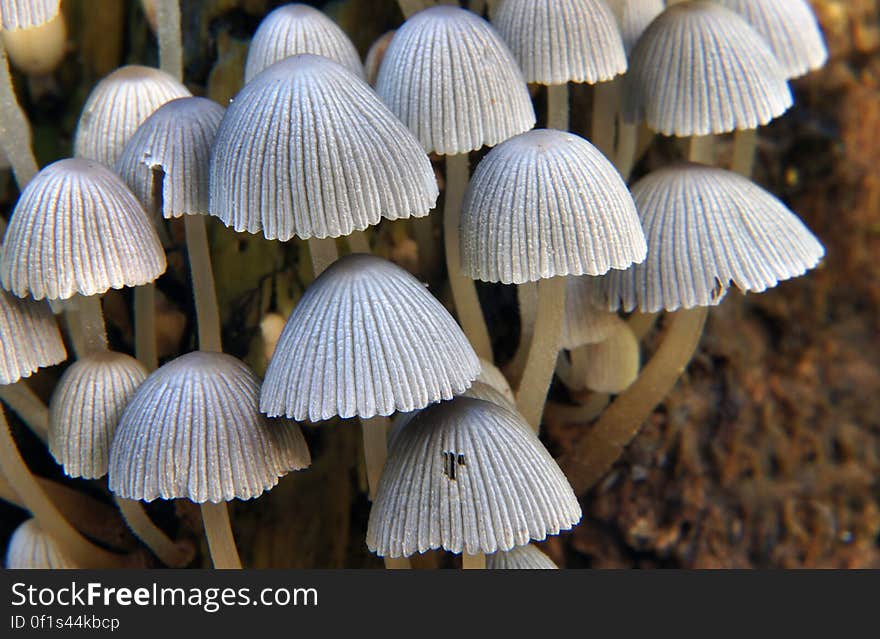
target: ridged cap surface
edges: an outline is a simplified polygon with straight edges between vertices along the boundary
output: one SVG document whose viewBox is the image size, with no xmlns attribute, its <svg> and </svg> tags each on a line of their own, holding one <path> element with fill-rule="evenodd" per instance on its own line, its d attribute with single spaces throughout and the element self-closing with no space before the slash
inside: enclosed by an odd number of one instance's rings
<svg viewBox="0 0 880 639">
<path fill-rule="evenodd" d="M 514 394 L 507 379 L 501 371 L 493 363 L 481 358 L 480 361 L 481 369 L 475 381 L 480 382 L 493 388 L 506 398 L 508 399 L 511 404 L 515 405 L 515 399 Z"/>
<path fill-rule="evenodd" d="M 249 82 L 259 73 L 272 64 L 292 55 L 311 54 L 323 56 L 340 64 L 359 77 L 364 78 L 364 70 L 356 48 L 342 29 L 332 20 L 319 10 L 304 4 L 293 3 L 281 6 L 269 13 L 260 24 L 249 46 L 245 68 L 245 83 Z"/>
<path fill-rule="evenodd" d="M 269 67 L 243 88 L 225 112 L 211 157 L 209 212 L 237 231 L 261 232 L 269 239 L 287 240 L 295 236 L 302 239 L 344 236 L 379 222 L 380 218 L 395 219 L 426 216 L 433 207 L 439 194 L 431 162 L 412 135 L 363 81 L 336 63 L 322 57 L 307 54 L 290 57 Z"/>
<path fill-rule="evenodd" d="M 158 108 L 137 130 L 125 146 L 116 167 L 118 173 L 129 186 L 147 210 L 154 200 L 155 172 L 162 173 L 161 186 L 162 215 L 166 218 L 176 218 L 186 214 L 208 214 L 208 179 L 211 148 L 224 111 L 217 103 L 204 98 L 192 97 L 175 99 Z"/>
<path fill-rule="evenodd" d="M 526 544 L 505 552 L 503 551 L 486 556 L 486 568 L 492 570 L 533 570 L 558 569 L 558 567 L 549 557 L 533 544 Z"/>
<path fill-rule="evenodd" d="M 50 404 L 49 421 L 49 450 L 68 476 L 95 479 L 102 477 L 107 473 L 111 442 L 123 411 L 139 385 L 146 379 L 148 372 L 137 360 L 125 354 L 108 351 L 102 351 L 82 357 L 67 369 L 54 390 Z"/>
<path fill-rule="evenodd" d="M 571 277 L 566 280 L 565 309 L 561 342 L 562 348 L 571 350 L 587 344 L 597 343 L 606 339 L 615 328 L 619 319 L 616 313 L 599 308 L 595 306 L 595 293 L 596 279 L 589 277 Z"/>
<path fill-rule="evenodd" d="M 12 384 L 23 378 L 28 377 L 42 367 L 58 364 L 66 359 L 67 355 L 56 321 L 48 305 L 44 302 L 36 302 L 30 299 L 22 299 L 14 296 L 0 288 L 0 370 L 0 385 Z"/>
<path fill-rule="evenodd" d="M 627 271 L 610 273 L 596 281 L 597 301 L 611 310 L 654 312 L 718 304 L 731 284 L 744 292 L 761 292 L 784 280 L 801 275 L 818 264 L 824 255 L 824 248 L 798 217 L 773 195 L 737 173 L 696 164 L 685 164 L 662 169 L 650 174 L 633 186 L 633 193 L 645 230 L 649 248 L 647 261 Z"/>
<path fill-rule="evenodd" d="M 602 274 L 611 269 L 622 269 L 645 258 L 646 245 L 634 203 L 624 182 L 614 166 L 590 143 L 574 134 L 555 130 L 541 129 L 524 133 L 501 144 L 487 154 L 477 167 L 464 199 L 460 230 L 463 272 L 474 279 L 515 284 L 563 275 Z"/>
<path fill-rule="evenodd" d="M 465 335 L 449 313 L 428 291 L 426 287 L 402 268 L 384 259 L 364 254 L 354 254 L 336 261 L 308 288 L 288 320 L 267 370 L 260 404 L 261 410 L 271 416 L 283 415 L 298 420 L 318 421 L 333 418 L 386 416 L 396 411 L 412 411 L 463 392 L 480 372 L 480 363 Z"/>
<path fill-rule="evenodd" d="M 641 35 L 648 26 L 665 9 L 664 0 L 605 0 L 617 21 L 622 36 L 624 47 L 628 55 Z"/>
<path fill-rule="evenodd" d="M 668 7 L 646 30 L 632 51 L 629 71 L 624 80 L 624 116 L 629 121 L 645 120 L 650 128 L 662 134 L 680 136 L 719 134 L 739 129 L 754 129 L 783 114 L 792 105 L 792 96 L 783 71 L 766 42 L 744 19 L 714 1 L 693 0 Z"/>
<path fill-rule="evenodd" d="M 0 0 L 0 22 L 3 30 L 10 30 L 29 29 L 43 25 L 52 20 L 59 12 L 60 0 Z"/>
<path fill-rule="evenodd" d="M 140 125 L 161 105 L 174 99 L 192 96 L 187 89 L 170 75 L 158 69 L 135 65 L 120 67 L 100 81 L 91 92 L 83 108 L 76 130 L 74 142 L 74 156 L 98 161 L 108 167 L 114 167 L 125 145 Z"/>
<path fill-rule="evenodd" d="M 134 395 L 124 412 L 111 448 L 109 474 L 109 488 L 120 497 L 142 500 L 185 498 L 197 503 L 256 498 L 277 484 L 279 478 L 291 471 L 304 468 L 310 464 L 310 455 L 299 426 L 288 420 L 269 420 L 258 411 L 259 380 L 247 366 L 231 356 L 219 353 L 194 352 L 175 359 L 151 374 Z"/>
<path fill-rule="evenodd" d="M 608 6 L 601 0 L 503 0 L 492 18 L 492 23 L 509 47 L 524 73 L 527 82 L 548 85 L 561 85 L 569 82 L 593 84 L 610 80 L 627 70 L 627 61 L 620 30 Z"/>
<path fill-rule="evenodd" d="M 31 518 L 25 521 L 16 528 L 9 541 L 5 559 L 5 568 L 10 569 L 29 569 L 40 570 L 75 569 L 80 568 L 63 555 L 56 542 L 40 528 L 35 519 Z"/>
<path fill-rule="evenodd" d="M 462 397 L 424 409 L 400 431 L 393 440 L 369 518 L 367 541 L 369 549 L 381 556 L 400 557 L 439 548 L 455 553 L 492 553 L 502 551 L 569 529 L 581 519 L 581 509 L 571 487 L 556 463 L 525 422 L 513 411 L 483 400 Z"/>
<path fill-rule="evenodd" d="M 524 78 L 511 53 L 501 38 L 485 20 L 470 12 L 451 6 L 436 6 L 413 15 L 397 30 L 385 54 L 375 89 L 391 109 L 410 129 L 428 152 L 448 155 L 465 153 L 486 146 L 493 146 L 534 126 L 535 115 Z"/>
</svg>

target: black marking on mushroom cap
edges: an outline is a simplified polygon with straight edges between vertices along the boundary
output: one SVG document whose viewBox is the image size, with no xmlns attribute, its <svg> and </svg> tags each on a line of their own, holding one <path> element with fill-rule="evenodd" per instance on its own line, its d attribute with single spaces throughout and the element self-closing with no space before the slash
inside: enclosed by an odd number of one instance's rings
<svg viewBox="0 0 880 639">
<path fill-rule="evenodd" d="M 337 416 L 366 418 L 401 411 L 411 411 L 463 392 L 478 374 L 480 363 L 469 342 L 451 315 L 416 278 L 395 264 L 374 256 L 354 253 L 335 262 L 308 288 L 287 321 L 267 370 L 260 403 L 261 410 L 271 416 L 285 415 L 297 420 L 319 421 Z"/>
<path fill-rule="evenodd" d="M 645 259 L 646 247 L 644 236 L 632 198 L 623 180 L 612 164 L 589 142 L 574 134 L 557 130 L 539 129 L 522 134 L 503 142 L 486 155 L 476 169 L 464 199 L 460 229 L 463 272 L 474 279 L 516 284 L 563 275 L 602 274 L 611 269 L 624 269 Z"/>
<path fill-rule="evenodd" d="M 166 257 L 156 232 L 140 203 L 117 175 L 98 163 L 80 159 L 63 159 L 47 166 L 26 186 L 16 205 L 4 239 L 0 268 L 3 286 L 20 297 L 31 296 L 37 299 L 67 299 L 77 293 L 86 296 L 101 294 L 112 288 L 141 285 L 155 280 L 166 269 Z"/>
<path fill-rule="evenodd" d="M 615 17 L 621 32 L 625 50 L 628 56 L 641 35 L 648 26 L 664 9 L 664 0 L 605 0 Z"/>
<path fill-rule="evenodd" d="M 43 531 L 35 519 L 27 519 L 17 527 L 10 538 L 5 557 L 5 568 L 10 569 L 36 569 L 40 570 L 71 569 L 82 568 L 76 565 L 63 554 L 61 549 L 52 537 Z"/>
<path fill-rule="evenodd" d="M 397 30 L 384 56 L 376 86 L 377 93 L 418 138 L 425 150 L 446 155 L 465 153 L 486 146 L 493 146 L 512 136 L 533 128 L 535 115 L 525 81 L 513 55 L 489 23 L 473 13 L 455 7 L 437 6 L 419 12 L 411 17 Z"/>
<path fill-rule="evenodd" d="M 620 30 L 612 13 L 602 0 L 546 0 L 542 2 L 531 0 L 506 0 L 501 3 L 492 18 L 492 23 L 509 47 L 522 70 L 527 82 L 548 85 L 559 85 L 571 82 L 593 84 L 610 80 L 626 71 L 627 61 Z"/>
<path fill-rule="evenodd" d="M 576 276 L 566 278 L 565 308 L 561 344 L 562 348 L 571 350 L 587 344 L 597 343 L 607 339 L 619 321 L 617 314 L 596 306 L 594 289 L 597 279 L 589 276 Z"/>
<path fill-rule="evenodd" d="M 0 25 L 2 29 L 11 31 L 29 29 L 41 26 L 49 22 L 59 14 L 60 0 L 0 0 Z"/>
<path fill-rule="evenodd" d="M 184 498 L 199 503 L 255 498 L 273 487 L 286 472 L 308 467 L 310 456 L 299 426 L 288 420 L 270 420 L 258 412 L 259 380 L 247 366 L 231 356 L 218 353 L 194 352 L 175 359 L 151 374 L 139 388 L 124 411 L 111 447 L 109 470 L 109 488 L 120 497 L 143 500 Z"/>
<path fill-rule="evenodd" d="M 543 552 L 533 544 L 526 544 L 507 551 L 498 552 L 486 556 L 486 568 L 492 570 L 527 570 L 558 569 L 557 565 Z"/>
<path fill-rule="evenodd" d="M 460 397 L 425 408 L 399 432 L 392 443 L 370 515 L 367 534 L 367 547 L 381 556 L 399 557 L 438 548 L 457 553 L 492 553 L 537 540 L 569 528 L 580 520 L 581 512 L 577 499 L 561 470 L 533 432 L 517 413 L 483 400 Z M 446 451 L 456 454 L 456 481 L 451 481 L 443 471 Z M 458 455 L 464 455 L 467 472 L 457 465 Z"/>
<path fill-rule="evenodd" d="M 58 327 L 49 307 L 45 302 L 36 302 L 30 299 L 21 299 L 12 295 L 4 290 L 0 289 L 0 358 L 0 385 L 12 384 L 23 378 L 28 377 L 42 367 L 58 364 L 66 359 L 67 355 Z"/>
<path fill-rule="evenodd" d="M 431 163 L 415 139 L 365 82 L 337 63 L 319 56 L 304 54 L 285 59 L 264 70 L 242 89 L 225 113 L 216 137 L 211 160 L 209 212 L 237 231 L 261 232 L 269 239 L 340 237 L 378 223 L 380 218 L 397 219 L 426 216 L 436 203 L 439 192 Z"/>
</svg>

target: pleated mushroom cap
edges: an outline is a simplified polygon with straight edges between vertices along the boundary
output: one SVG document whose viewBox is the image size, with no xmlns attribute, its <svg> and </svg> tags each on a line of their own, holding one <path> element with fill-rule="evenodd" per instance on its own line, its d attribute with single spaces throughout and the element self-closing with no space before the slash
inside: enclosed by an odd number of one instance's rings
<svg viewBox="0 0 880 639">
<path fill-rule="evenodd" d="M 480 371 L 480 363 L 465 335 L 449 313 L 428 291 L 426 287 L 402 268 L 384 259 L 364 254 L 353 254 L 336 261 L 307 289 L 288 320 L 267 370 L 260 403 L 261 410 L 271 416 L 285 416 L 298 420 L 321 421 L 337 416 L 366 418 L 416 410 L 438 401 L 449 399 L 467 389 Z"/>
<path fill-rule="evenodd" d="M 84 356 L 67 369 L 55 389 L 50 403 L 49 420 L 49 450 L 68 476 L 95 479 L 102 477 L 107 473 L 111 442 L 123 411 L 136 390 L 149 374 L 145 367 L 132 357 L 121 353 L 103 351 Z"/>
<path fill-rule="evenodd" d="M 565 307 L 561 344 L 562 348 L 571 350 L 587 344 L 598 343 L 608 338 L 620 320 L 617 314 L 594 306 L 596 279 L 589 277 L 571 277 L 566 280 Z"/>
<path fill-rule="evenodd" d="M 622 37 L 625 50 L 628 55 L 648 25 L 665 9 L 664 0 L 605 0 L 617 21 Z"/>
<path fill-rule="evenodd" d="M 171 361 L 152 373 L 136 392 L 123 414 L 111 447 L 109 473 L 109 488 L 123 498 L 144 500 L 185 498 L 197 503 L 256 498 L 277 484 L 279 478 L 291 471 L 307 467 L 311 460 L 305 441 L 298 425 L 288 420 L 269 420 L 258 411 L 259 380 L 245 364 L 233 357 L 221 353 L 193 352 Z"/>
<path fill-rule="evenodd" d="M 634 185 L 633 194 L 644 226 L 649 248 L 647 261 L 624 272 L 612 272 L 596 281 L 596 301 L 611 310 L 654 312 L 718 304 L 731 284 L 744 292 L 762 292 L 781 281 L 801 275 L 818 264 L 824 255 L 824 248 L 798 217 L 773 195 L 736 173 L 697 164 L 685 164 L 656 170 Z"/>
<path fill-rule="evenodd" d="M 269 13 L 261 22 L 249 46 L 245 68 L 245 83 L 249 82 L 259 73 L 276 62 L 293 55 L 308 53 L 328 58 L 342 65 L 359 77 L 364 78 L 364 70 L 356 48 L 341 28 L 321 11 L 300 2 L 281 6 Z"/>
<path fill-rule="evenodd" d="M 0 289 L 0 370 L 0 385 L 9 385 L 29 376 L 40 368 L 57 364 L 65 360 L 67 355 L 56 321 L 49 308 L 48 304 L 27 299 L 20 299 Z"/>
<path fill-rule="evenodd" d="M 376 86 L 377 93 L 416 136 L 426 151 L 446 155 L 460 154 L 493 145 L 534 127 L 535 115 L 525 81 L 513 56 L 501 38 L 486 21 L 471 12 L 451 6 L 436 6 L 414 14 L 397 30 L 384 56 Z"/>
<path fill-rule="evenodd" d="M 572 133 L 541 129 L 519 135 L 499 145 L 485 156 L 476 169 L 464 199 L 460 230 L 463 272 L 475 280 L 518 284 L 563 275 L 602 274 L 611 269 L 622 269 L 645 259 L 646 245 L 634 203 L 624 182 L 614 167 L 592 144 Z"/>
<path fill-rule="evenodd" d="M 581 510 L 574 492 L 556 463 L 533 432 L 517 413 L 487 401 L 461 397 L 424 409 L 402 429 L 393 440 L 369 518 L 367 544 L 370 550 L 381 556 L 400 557 L 439 548 L 455 553 L 492 553 L 504 551 L 570 528 L 581 519 Z"/>
<path fill-rule="evenodd" d="M 46 24 L 59 14 L 60 0 L 0 0 L 0 24 L 3 30 L 11 30 L 30 29 Z"/>
<path fill-rule="evenodd" d="M 26 186 L 16 205 L 4 239 L 0 268 L 3 287 L 21 297 L 31 296 L 37 299 L 67 299 L 76 294 L 87 296 L 105 293 L 108 289 L 141 285 L 155 280 L 166 269 L 166 257 L 156 232 L 140 203 L 117 175 L 98 163 L 80 159 L 64 159 L 47 166 Z"/>
<path fill-rule="evenodd" d="M 506 552 L 502 551 L 486 556 L 486 568 L 492 570 L 533 570 L 558 569 L 558 567 L 549 557 L 533 544 L 525 544 Z"/>
<path fill-rule="evenodd" d="M 650 24 L 633 49 L 630 59 L 630 69 L 624 79 L 624 117 L 629 121 L 645 120 L 649 127 L 664 135 L 684 136 L 718 134 L 740 129 L 754 129 L 783 114 L 792 105 L 792 96 L 783 71 L 766 42 L 748 23 L 735 13 L 713 1 L 692 0 L 670 6 Z"/>
<path fill-rule="evenodd" d="M 430 161 L 413 136 L 362 80 L 338 64 L 323 57 L 305 54 L 289 57 L 264 70 L 241 90 L 225 113 L 218 131 L 211 159 L 209 212 L 237 231 L 261 232 L 269 239 L 340 237 L 378 223 L 380 218 L 395 219 L 426 216 L 440 195 Z"/>
<path fill-rule="evenodd" d="M 509 383 L 504 375 L 493 363 L 481 358 L 480 361 L 481 369 L 475 381 L 491 387 L 507 399 L 511 405 L 515 405 L 515 397 Z"/>
<path fill-rule="evenodd" d="M 217 103 L 204 98 L 193 97 L 175 99 L 159 107 L 137 130 L 125 146 L 115 169 L 146 208 L 153 202 L 157 173 L 162 176 L 161 183 L 162 215 L 166 218 L 176 218 L 186 214 L 208 214 L 208 178 L 211 148 L 224 111 Z"/>
<path fill-rule="evenodd" d="M 170 75 L 158 69 L 135 65 L 121 67 L 104 78 L 95 86 L 84 105 L 76 130 L 74 142 L 74 156 L 97 161 L 110 168 L 114 167 L 125 145 L 140 125 L 161 105 L 174 99 L 192 96 L 188 89 Z"/>
<path fill-rule="evenodd" d="M 776 0 L 715 0 L 746 19 L 767 42 L 788 78 L 800 77 L 823 66 L 828 58 L 827 48 L 815 15 L 807 0 L 787 0 L 783 2 Z"/>
<path fill-rule="evenodd" d="M 9 541 L 5 559 L 5 568 L 10 569 L 34 569 L 41 570 L 74 569 L 81 568 L 62 554 L 61 550 L 55 540 L 42 530 L 35 519 L 31 518 L 25 521 L 16 528 Z"/>
<path fill-rule="evenodd" d="M 492 18 L 492 23 L 509 47 L 522 70 L 527 82 L 545 85 L 561 85 L 569 82 L 593 84 L 610 80 L 626 71 L 627 62 L 621 33 L 613 15 L 603 0 L 503 0 Z"/>
</svg>

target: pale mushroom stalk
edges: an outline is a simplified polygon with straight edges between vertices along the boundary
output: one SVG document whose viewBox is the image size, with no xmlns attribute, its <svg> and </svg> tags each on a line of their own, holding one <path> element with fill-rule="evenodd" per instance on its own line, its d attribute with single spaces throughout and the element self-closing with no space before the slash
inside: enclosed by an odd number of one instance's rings
<svg viewBox="0 0 880 639">
<path fill-rule="evenodd" d="M 205 218 L 201 215 L 184 215 L 187 248 L 190 264 L 192 282 L 198 329 L 198 341 L 200 350 L 222 352 L 221 324 L 206 228 Z"/>
<path fill-rule="evenodd" d="M 369 254 L 371 251 L 368 237 L 366 231 L 355 231 L 345 238 L 349 247 L 349 248 L 352 253 L 364 253 Z"/>
<path fill-rule="evenodd" d="M 0 146 L 11 164 L 15 178 L 20 190 L 40 171 L 30 143 L 30 127 L 28 121 L 17 100 L 12 82 L 6 50 L 0 40 L 0 90 Z"/>
<path fill-rule="evenodd" d="M 463 570 L 476 569 L 486 570 L 486 558 L 485 554 L 481 553 L 474 554 L 462 553 L 462 566 Z"/>
<path fill-rule="evenodd" d="M 639 340 L 643 339 L 651 330 L 659 317 L 659 313 L 649 313 L 635 312 L 628 318 L 627 322 L 635 337 Z"/>
<path fill-rule="evenodd" d="M 134 331 L 135 353 L 138 360 L 149 370 L 155 370 L 158 366 L 158 350 L 156 332 L 155 299 L 155 283 L 149 283 L 134 288 Z"/>
<path fill-rule="evenodd" d="M 7 385 L 0 385 L 0 398 L 45 444 L 48 440 L 48 425 L 49 419 L 47 406 L 30 388 L 24 380 Z"/>
<path fill-rule="evenodd" d="M 742 129 L 734 132 L 733 143 L 733 154 L 730 169 L 746 177 L 750 177 L 752 173 L 757 143 L 757 129 Z"/>
<path fill-rule="evenodd" d="M 520 337 L 516 352 L 506 368 L 505 373 L 512 384 L 517 385 L 521 378 L 534 333 L 538 302 L 537 295 L 537 282 L 525 282 L 516 286 L 520 317 Z"/>
<path fill-rule="evenodd" d="M 183 56 L 181 32 L 181 17 L 179 0 L 157 0 L 156 9 L 158 32 L 160 68 L 164 71 L 180 81 L 183 75 Z"/>
<path fill-rule="evenodd" d="M 79 357 L 91 353 L 106 350 L 108 346 L 106 330 L 100 296 L 98 295 L 88 296 L 76 295 L 67 308 L 66 314 L 75 352 Z"/>
<path fill-rule="evenodd" d="M 569 91 L 567 83 L 559 85 L 547 85 L 547 128 L 565 131 L 569 126 Z"/>
<path fill-rule="evenodd" d="M 461 253 L 459 239 L 459 231 L 462 203 L 469 179 L 469 158 L 467 153 L 446 156 L 446 190 L 444 196 L 444 243 L 448 275 L 459 322 L 478 356 L 489 361 L 493 361 L 491 342 L 480 305 L 474 281 L 463 273 L 461 267 Z"/>
<path fill-rule="evenodd" d="M 200 505 L 203 522 L 213 564 L 215 569 L 242 569 L 241 563 L 232 531 L 226 502 L 214 503 L 206 502 Z"/>
<path fill-rule="evenodd" d="M 615 160 L 615 124 L 619 110 L 619 85 L 618 81 L 595 83 L 593 93 L 593 108 L 591 128 L 591 142 L 609 159 Z"/>
<path fill-rule="evenodd" d="M 313 269 L 313 273 L 316 278 L 325 270 L 339 258 L 338 250 L 335 239 L 330 237 L 322 238 L 313 237 L 308 239 L 308 245 L 310 257 Z"/>
<path fill-rule="evenodd" d="M 637 149 L 639 136 L 639 130 L 637 125 L 628 123 L 621 118 L 619 121 L 619 129 L 617 142 L 615 152 L 613 157 L 615 166 L 621 174 L 624 179 L 628 181 L 635 164 L 638 153 Z"/>
<path fill-rule="evenodd" d="M 126 524 L 135 536 L 143 542 L 159 559 L 165 565 L 171 567 L 182 567 L 188 564 L 193 558 L 194 548 L 186 544 L 178 543 L 171 539 L 159 528 L 150 519 L 140 502 L 119 497 L 114 497 L 115 501 Z"/>
<path fill-rule="evenodd" d="M 567 423 L 585 423 L 590 422 L 598 417 L 609 403 L 610 399 L 609 395 L 605 393 L 591 393 L 584 403 L 577 405 L 564 405 L 552 402 L 547 403 L 545 411 L 546 415 L 550 418 L 563 421 Z"/>
<path fill-rule="evenodd" d="M 687 141 L 687 156 L 689 161 L 704 164 L 712 164 L 714 156 L 713 151 L 713 146 L 714 136 L 710 135 L 701 136 L 693 135 Z"/>
<path fill-rule="evenodd" d="M 370 501 L 374 500 L 378 484 L 387 456 L 387 440 L 390 424 L 388 418 L 383 416 L 377 416 L 370 418 L 360 418 L 363 434 L 363 444 L 369 497 Z"/>
</svg>

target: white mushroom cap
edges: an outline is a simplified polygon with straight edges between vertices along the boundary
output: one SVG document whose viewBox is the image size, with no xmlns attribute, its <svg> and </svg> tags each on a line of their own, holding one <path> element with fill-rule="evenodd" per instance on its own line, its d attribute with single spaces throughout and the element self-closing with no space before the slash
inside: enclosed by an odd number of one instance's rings
<svg viewBox="0 0 880 639">
<path fill-rule="evenodd" d="M 137 360 L 125 354 L 108 351 L 99 351 L 82 357 L 67 369 L 53 392 L 49 415 L 49 450 L 68 476 L 92 479 L 103 477 L 107 472 L 111 442 L 123 411 L 139 385 L 146 379 L 148 372 Z"/>
<path fill-rule="evenodd" d="M 614 328 L 606 339 L 599 342 L 585 345 L 584 358 L 585 362 L 584 379 L 574 381 L 595 392 L 614 394 L 620 394 L 633 383 L 638 376 L 640 364 L 640 348 L 638 340 L 629 325 L 614 314 L 613 316 L 616 321 Z"/>
<path fill-rule="evenodd" d="M 60 0 L 0 0 L 0 24 L 4 30 L 10 30 L 28 29 L 40 26 L 47 23 L 59 14 Z"/>
<path fill-rule="evenodd" d="M 515 284 L 563 275 L 602 274 L 611 269 L 622 269 L 645 259 L 645 240 L 632 198 L 623 180 L 612 164 L 589 142 L 570 132 L 542 129 L 521 134 L 499 145 L 485 156 L 475 171 L 464 200 L 460 230 L 463 272 L 474 279 Z"/>
<path fill-rule="evenodd" d="M 81 113 L 74 139 L 74 156 L 97 161 L 110 168 L 114 167 L 125 145 L 137 129 L 159 106 L 176 98 L 188 97 L 192 94 L 179 82 L 170 75 L 158 69 L 135 65 L 130 65 L 119 68 L 101 80 L 90 93 Z"/>
<path fill-rule="evenodd" d="M 641 35 L 648 26 L 665 8 L 664 0 L 605 0 L 615 17 L 620 29 L 625 49 L 628 55 Z"/>
<path fill-rule="evenodd" d="M 409 18 L 396 32 L 384 56 L 376 86 L 377 92 L 393 111 L 410 129 L 428 152 L 448 155 L 465 153 L 486 146 L 493 146 L 512 136 L 530 129 L 535 125 L 535 115 L 524 78 L 511 53 L 501 38 L 486 21 L 475 14 L 455 7 L 437 6 L 422 11 Z"/>
<path fill-rule="evenodd" d="M 63 342 L 54 317 L 46 303 L 15 297 L 0 288 L 0 370 L 0 385 L 7 385 L 29 376 L 40 368 L 57 364 L 65 360 L 67 355 Z"/>
<path fill-rule="evenodd" d="M 613 15 L 603 0 L 503 0 L 492 18 L 492 23 L 509 47 L 523 71 L 526 82 L 547 85 L 561 85 L 569 82 L 593 84 L 610 80 L 626 71 L 627 62 L 621 33 Z"/>
<path fill-rule="evenodd" d="M 356 48 L 342 29 L 332 20 L 319 10 L 301 3 L 291 3 L 276 8 L 262 20 L 250 44 L 245 65 L 245 83 L 249 82 L 259 73 L 276 62 L 293 55 L 308 53 L 326 57 L 342 65 L 359 77 L 364 78 L 364 70 Z"/>
<path fill-rule="evenodd" d="M 367 533 L 367 546 L 380 556 L 399 557 L 441 548 L 454 553 L 492 553 L 504 551 L 570 528 L 581 519 L 581 510 L 574 492 L 556 463 L 534 433 L 517 413 L 485 400 L 460 397 L 448 402 L 441 402 L 422 411 L 398 432 L 392 443 L 370 515 Z"/>
<path fill-rule="evenodd" d="M 365 82 L 335 62 L 319 56 L 305 54 L 290 57 L 267 68 L 242 89 L 227 110 L 217 134 L 211 161 L 209 211 L 237 231 L 261 232 L 269 239 L 287 240 L 295 236 L 302 239 L 344 236 L 378 223 L 381 218 L 394 219 L 426 216 L 435 204 L 439 193 L 431 162 L 412 135 L 389 110 Z"/>
<path fill-rule="evenodd" d="M 166 269 L 166 258 L 155 229 L 137 199 L 117 175 L 98 163 L 80 159 L 64 159 L 47 166 L 26 186 L 16 205 L 4 239 L 0 268 L 3 286 L 20 297 L 31 296 L 37 299 L 67 299 L 76 294 L 87 296 L 101 294 L 112 288 L 141 285 L 156 280 Z"/>
<path fill-rule="evenodd" d="M 465 335 L 447 310 L 430 294 L 425 286 L 403 269 L 387 260 L 364 254 L 353 254 L 336 261 L 308 288 L 291 315 L 279 340 L 266 374 L 260 405 L 261 410 L 271 416 L 285 415 L 297 420 L 320 421 L 337 416 L 366 418 L 422 408 L 433 402 L 449 399 L 467 389 L 480 371 L 480 363 Z"/>
<path fill-rule="evenodd" d="M 647 261 L 626 271 L 611 273 L 596 280 L 596 300 L 611 310 L 654 312 L 718 304 L 731 284 L 744 292 L 761 292 L 784 280 L 798 276 L 817 265 L 824 255 L 824 248 L 799 218 L 774 196 L 742 176 L 729 171 L 696 164 L 686 164 L 661 169 L 650 174 L 633 186 L 633 194 L 644 226 L 649 248 Z"/>
<path fill-rule="evenodd" d="M 526 570 L 559 569 L 556 564 L 534 544 L 525 544 L 508 551 L 491 554 L 486 556 L 486 568 L 492 570 L 515 570 L 519 569 Z"/>
<path fill-rule="evenodd" d="M 118 173 L 129 186 L 146 209 L 154 202 L 155 172 L 162 172 L 162 215 L 166 218 L 176 218 L 186 214 L 208 214 L 208 180 L 211 147 L 225 110 L 211 100 L 197 97 L 175 99 L 159 107 L 137 130 L 125 146 L 116 167 Z"/>
<path fill-rule="evenodd" d="M 81 567 L 76 565 L 64 555 L 55 540 L 41 529 L 35 519 L 31 518 L 25 521 L 16 528 L 9 541 L 5 559 L 5 568 L 10 569 L 30 569 L 43 570 L 76 569 Z"/>
<path fill-rule="evenodd" d="M 291 471 L 307 467 L 311 460 L 305 441 L 298 425 L 288 420 L 270 420 L 258 412 L 259 380 L 245 364 L 231 356 L 212 352 L 193 352 L 171 361 L 152 373 L 136 392 L 123 414 L 111 447 L 109 470 L 109 488 L 120 497 L 142 500 L 185 498 L 197 503 L 256 498 L 277 484 L 279 478 Z"/>
<path fill-rule="evenodd" d="M 783 114 L 792 105 L 792 96 L 783 71 L 764 39 L 740 16 L 713 1 L 693 0 L 669 6 L 647 29 L 637 43 L 630 58 L 630 69 L 624 79 L 624 117 L 631 122 L 645 119 L 649 127 L 662 134 L 680 136 L 719 134 L 739 129 L 754 129 Z"/>
<path fill-rule="evenodd" d="M 565 309 L 561 342 L 561 348 L 571 350 L 587 344 L 598 343 L 608 338 L 620 320 L 616 313 L 599 308 L 595 304 L 595 294 L 596 278 L 586 276 L 570 277 L 566 279 Z"/>
</svg>

